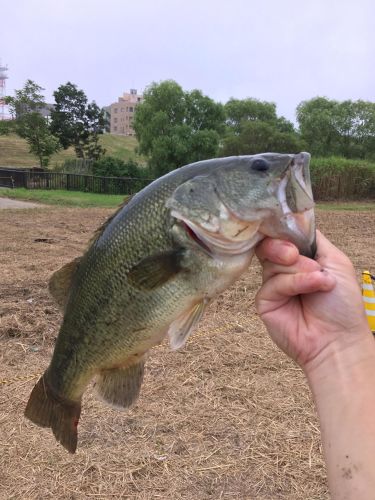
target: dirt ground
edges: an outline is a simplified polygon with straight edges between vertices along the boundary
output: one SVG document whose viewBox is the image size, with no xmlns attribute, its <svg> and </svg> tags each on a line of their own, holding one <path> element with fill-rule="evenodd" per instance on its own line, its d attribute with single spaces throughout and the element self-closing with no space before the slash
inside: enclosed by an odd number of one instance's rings
<svg viewBox="0 0 375 500">
<path fill-rule="evenodd" d="M 149 360 L 140 399 L 130 411 L 122 412 L 109 408 L 94 398 L 90 387 L 85 396 L 79 430 L 79 446 L 76 455 L 70 455 L 56 442 L 50 430 L 37 427 L 24 419 L 23 410 L 36 378 L 48 365 L 61 316 L 47 290 L 48 279 L 52 272 L 81 253 L 92 233 L 111 211 L 103 209 L 72 209 L 49 207 L 40 210 L 0 210 L 0 378 L 4 383 L 0 387 L 0 499 L 8 499 L 202 499 L 299 499 L 320 500 L 328 498 L 317 420 L 306 383 L 300 370 L 272 345 L 254 309 L 254 296 L 260 284 L 259 266 L 255 259 L 249 272 L 211 306 L 200 327 L 183 350 L 172 353 L 165 344 L 154 349 Z M 362 269 L 375 270 L 374 234 L 375 222 L 374 212 L 337 212 L 318 212 L 318 227 L 353 259 L 359 278 Z"/>
</svg>

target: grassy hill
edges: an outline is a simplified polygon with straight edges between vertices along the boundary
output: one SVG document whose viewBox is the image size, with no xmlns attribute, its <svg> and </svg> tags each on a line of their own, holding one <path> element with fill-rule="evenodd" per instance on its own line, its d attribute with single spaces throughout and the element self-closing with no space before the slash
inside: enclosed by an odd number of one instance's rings
<svg viewBox="0 0 375 500">
<path fill-rule="evenodd" d="M 27 167 L 38 166 L 38 161 L 36 157 L 29 153 L 29 149 L 25 140 L 13 134 L 6 136 L 0 136 L 0 166 Z M 100 137 L 100 142 L 106 150 L 106 155 L 114 156 L 126 161 L 131 158 L 141 163 L 144 163 L 144 158 L 136 156 L 135 149 L 137 145 L 137 141 L 135 137 L 128 137 L 109 134 L 105 134 Z M 73 147 L 67 150 L 62 150 L 58 153 L 52 156 L 50 162 L 50 167 L 63 162 L 68 159 L 75 158 Z"/>
</svg>

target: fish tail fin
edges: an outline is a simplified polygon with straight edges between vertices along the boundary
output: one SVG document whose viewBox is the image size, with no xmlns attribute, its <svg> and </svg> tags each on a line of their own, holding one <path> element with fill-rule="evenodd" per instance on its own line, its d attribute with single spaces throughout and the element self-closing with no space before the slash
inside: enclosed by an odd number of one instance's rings
<svg viewBox="0 0 375 500">
<path fill-rule="evenodd" d="M 138 398 L 143 379 L 144 371 L 144 361 L 142 360 L 127 367 L 102 370 L 98 376 L 96 381 L 95 388 L 99 398 L 114 407 L 121 409 L 127 408 Z"/>
<path fill-rule="evenodd" d="M 77 442 L 77 428 L 81 410 L 81 403 L 61 398 L 55 394 L 49 385 L 44 374 L 33 388 L 25 410 L 25 416 L 34 423 L 42 427 L 50 427 L 57 440 L 71 453 L 76 452 Z"/>
</svg>

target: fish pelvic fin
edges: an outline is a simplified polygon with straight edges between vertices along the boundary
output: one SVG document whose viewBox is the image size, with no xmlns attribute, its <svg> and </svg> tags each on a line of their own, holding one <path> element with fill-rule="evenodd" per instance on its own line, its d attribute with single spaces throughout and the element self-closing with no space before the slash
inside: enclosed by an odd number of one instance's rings
<svg viewBox="0 0 375 500">
<path fill-rule="evenodd" d="M 56 395 L 49 385 L 44 373 L 33 389 L 25 410 L 25 417 L 34 423 L 42 427 L 50 427 L 57 441 L 61 443 L 70 453 L 75 453 L 77 446 L 77 430 L 81 409 L 81 403 L 79 402 L 64 399 Z"/>
<path fill-rule="evenodd" d="M 170 344 L 172 350 L 176 350 L 184 346 L 188 338 L 197 326 L 204 313 L 206 307 L 207 301 L 202 301 L 197 304 L 190 310 L 185 313 L 177 319 L 169 326 L 168 333 Z"/>
<path fill-rule="evenodd" d="M 143 359 L 138 362 L 124 368 L 115 368 L 101 371 L 97 378 L 95 386 L 96 391 L 99 398 L 108 404 L 118 409 L 125 409 L 132 405 L 139 395 L 143 379 L 145 363 Z"/>
<path fill-rule="evenodd" d="M 82 257 L 79 257 L 66 264 L 54 273 L 50 279 L 48 286 L 49 286 L 49 291 L 61 309 L 64 310 L 69 297 L 69 295 L 73 279 L 76 273 L 82 259 Z"/>
</svg>

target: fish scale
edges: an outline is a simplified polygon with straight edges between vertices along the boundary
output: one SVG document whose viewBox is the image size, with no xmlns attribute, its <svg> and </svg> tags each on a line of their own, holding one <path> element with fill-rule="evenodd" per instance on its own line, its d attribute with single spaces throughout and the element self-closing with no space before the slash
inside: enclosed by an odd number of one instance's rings
<svg viewBox="0 0 375 500">
<path fill-rule="evenodd" d="M 37 425 L 51 427 L 56 438 L 69 452 L 74 452 L 77 445 L 77 427 L 81 409 L 82 396 L 89 382 L 95 377 L 98 396 L 113 406 L 126 408 L 137 398 L 143 380 L 144 366 L 148 351 L 169 335 L 172 348 L 181 347 L 197 324 L 210 300 L 230 286 L 249 266 L 256 243 L 266 236 L 286 238 L 295 243 L 303 254 L 312 254 L 315 234 L 312 197 L 308 167 L 310 157 L 307 153 L 288 155 L 266 154 L 208 160 L 185 166 L 159 179 L 136 195 L 102 226 L 83 257 L 67 264 L 53 275 L 49 289 L 65 312 L 50 365 L 33 390 L 24 414 Z"/>
</svg>

